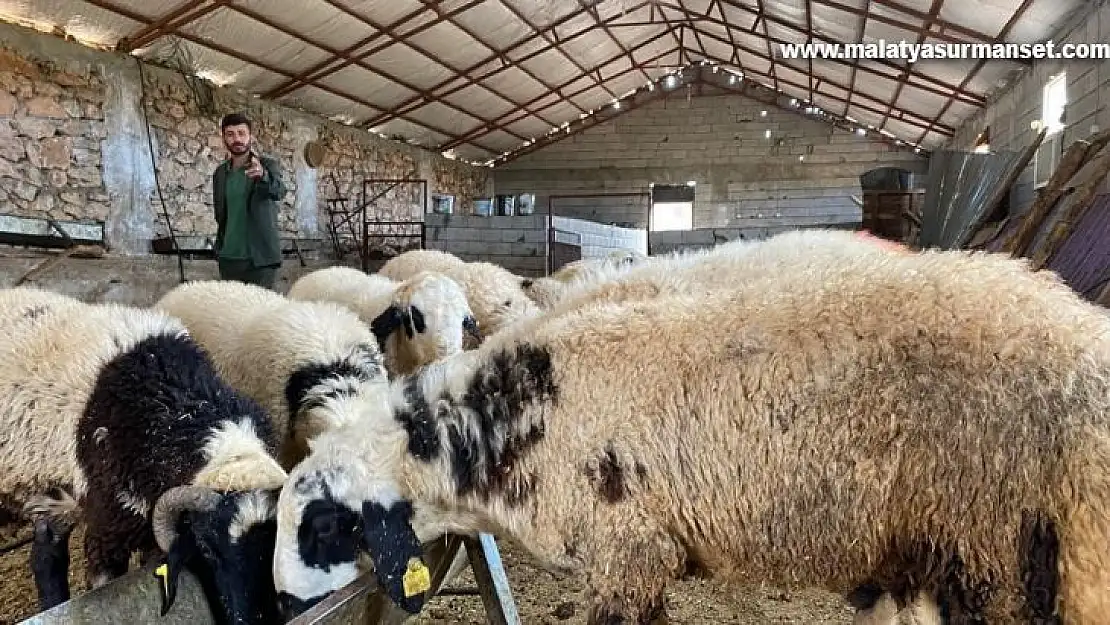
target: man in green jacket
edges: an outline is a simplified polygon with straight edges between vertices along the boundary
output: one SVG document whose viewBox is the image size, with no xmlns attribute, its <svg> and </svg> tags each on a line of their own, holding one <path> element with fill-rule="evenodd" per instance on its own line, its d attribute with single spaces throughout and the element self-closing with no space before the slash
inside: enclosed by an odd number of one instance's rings
<svg viewBox="0 0 1110 625">
<path fill-rule="evenodd" d="M 241 281 L 273 289 L 282 260 L 277 217 L 286 189 L 281 177 L 280 164 L 274 159 L 257 155 L 253 149 L 250 120 L 243 114 L 233 113 L 225 116 L 221 122 L 222 139 L 231 157 L 219 165 L 213 175 L 213 196 L 217 233 L 214 245 L 221 279 Z"/>
</svg>

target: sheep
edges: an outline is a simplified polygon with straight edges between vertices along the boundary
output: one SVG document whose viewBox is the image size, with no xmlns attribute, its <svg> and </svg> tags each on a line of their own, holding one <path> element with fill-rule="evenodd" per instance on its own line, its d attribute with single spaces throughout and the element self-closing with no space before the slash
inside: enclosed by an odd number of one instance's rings
<svg viewBox="0 0 1110 625">
<path fill-rule="evenodd" d="M 275 293 L 263 294 L 263 287 L 231 281 L 196 281 L 179 285 L 168 292 L 153 306 L 182 320 L 190 333 L 210 355 L 218 371 L 234 387 L 261 404 L 270 416 L 282 446 L 278 457 L 283 467 L 292 467 L 305 452 L 305 442 L 321 431 L 360 419 L 363 412 L 381 400 L 380 395 L 386 391 L 387 376 L 375 336 L 354 312 L 337 303 L 294 301 Z"/>
<path fill-rule="evenodd" d="M 378 275 L 397 281 L 402 281 L 415 274 L 424 271 L 432 271 L 441 272 L 445 269 L 456 268 L 467 263 L 449 252 L 433 249 L 412 249 L 390 259 L 377 271 Z"/>
<path fill-rule="evenodd" d="M 291 475 L 278 500 L 274 580 L 282 605 L 309 606 L 356 577 L 364 547 L 378 579 L 395 603 L 411 613 L 422 608 L 421 541 L 445 533 L 489 533 L 512 540 L 551 570 L 584 573 L 588 591 L 587 623 L 646 623 L 665 616 L 664 588 L 685 571 L 740 585 L 768 583 L 790 588 L 821 587 L 844 594 L 869 584 L 904 601 L 921 593 L 975 623 L 1051 617 L 1057 604 L 1064 625 L 1102 623 L 1110 609 L 1110 318 L 1051 276 L 1031 271 L 1027 261 L 980 253 L 936 252 L 808 256 L 802 250 L 790 262 L 768 261 L 775 274 L 756 285 L 723 283 L 717 290 L 587 304 L 488 337 L 483 345 L 391 382 L 390 407 L 348 430 L 322 435 Z"/>
<path fill-rule="evenodd" d="M 68 600 L 69 533 L 80 520 L 87 528 L 84 547 L 91 587 L 97 588 L 127 571 L 131 552 L 141 551 L 146 562 L 161 548 L 167 555 L 168 610 L 182 566 L 209 582 L 204 588 L 213 610 L 236 623 L 264 622 L 275 613 L 276 604 L 268 574 L 258 575 L 272 556 L 276 494 L 287 474 L 272 455 L 277 445 L 268 417 L 258 404 L 235 392 L 218 376 L 210 361 L 177 319 L 155 311 L 115 304 L 89 304 L 34 287 L 0 288 L 0 315 L 5 321 L 0 338 L 0 419 L 0 493 L 8 510 L 29 516 L 35 526 L 31 565 L 43 610 Z M 187 493 L 203 493 L 214 507 L 235 513 L 245 497 L 270 501 L 270 516 L 236 520 L 212 514 L 213 507 L 192 505 Z M 184 519 L 174 531 L 164 526 Z M 226 542 L 232 530 L 238 540 Z"/>
<path fill-rule="evenodd" d="M 614 302 L 653 297 L 663 293 L 709 293 L 725 285 L 744 285 L 747 289 L 768 282 L 773 284 L 779 271 L 795 263 L 798 255 L 805 255 L 809 262 L 836 262 L 843 258 L 872 257 L 908 253 L 904 249 L 875 244 L 874 239 L 861 237 L 857 233 L 832 229 L 808 229 L 788 231 L 763 240 L 737 240 L 702 249 L 677 251 L 632 265 L 603 266 L 571 278 L 563 290 L 560 299 L 547 310 L 555 312 L 569 310 L 585 302 L 604 301 Z"/>
<path fill-rule="evenodd" d="M 536 279 L 526 279 L 522 281 L 522 287 L 527 295 L 543 309 L 551 308 L 561 298 L 569 283 L 582 280 L 586 277 L 595 275 L 604 269 L 627 268 L 644 262 L 649 258 L 635 251 L 622 249 L 613 251 L 603 257 L 582 259 L 567 264 L 548 276 Z"/>
<path fill-rule="evenodd" d="M 525 294 L 523 285 L 529 281 L 512 273 L 503 267 L 485 261 L 465 262 L 447 253 L 434 250 L 410 250 L 387 262 L 377 273 L 395 280 L 404 280 L 423 270 L 434 271 L 452 279 L 462 287 L 484 336 L 494 334 L 517 321 L 538 315 L 542 310 Z"/>
<path fill-rule="evenodd" d="M 298 279 L 291 287 L 287 295 L 291 300 L 334 302 L 341 304 L 356 313 L 372 330 L 385 357 L 386 370 L 392 375 L 408 373 L 425 364 L 446 357 L 480 341 L 479 327 L 460 286 L 448 277 L 432 272 L 420 272 L 402 282 L 343 266 L 335 266 L 314 271 Z"/>
</svg>

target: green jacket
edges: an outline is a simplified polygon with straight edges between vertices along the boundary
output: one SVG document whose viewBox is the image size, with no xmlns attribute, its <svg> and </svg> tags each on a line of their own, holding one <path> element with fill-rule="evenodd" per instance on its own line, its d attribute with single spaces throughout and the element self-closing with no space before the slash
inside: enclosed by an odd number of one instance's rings
<svg viewBox="0 0 1110 625">
<path fill-rule="evenodd" d="M 281 207 L 280 203 L 286 193 L 286 187 L 282 180 L 279 163 L 274 159 L 264 156 L 259 156 L 264 172 L 263 176 L 251 185 L 247 200 L 248 211 L 249 245 L 252 261 L 255 266 L 279 265 L 282 260 L 278 223 L 278 217 Z M 225 182 L 231 163 L 230 158 L 219 165 L 213 175 L 213 202 L 217 231 L 214 250 L 218 256 L 224 240 L 227 212 Z"/>
</svg>

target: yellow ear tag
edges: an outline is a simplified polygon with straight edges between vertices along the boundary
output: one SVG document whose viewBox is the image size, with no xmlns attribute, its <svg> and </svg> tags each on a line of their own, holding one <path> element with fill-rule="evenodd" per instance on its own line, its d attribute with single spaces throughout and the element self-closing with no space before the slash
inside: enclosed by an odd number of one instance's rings
<svg viewBox="0 0 1110 625">
<path fill-rule="evenodd" d="M 406 597 L 411 597 L 417 594 L 425 592 L 431 587 L 430 572 L 424 563 L 418 558 L 409 558 L 406 571 L 403 576 L 402 580 L 404 593 Z"/>
<path fill-rule="evenodd" d="M 161 579 L 163 587 L 164 592 L 168 595 L 169 591 L 168 584 L 168 564 L 163 564 L 155 569 L 155 575 Z"/>
</svg>

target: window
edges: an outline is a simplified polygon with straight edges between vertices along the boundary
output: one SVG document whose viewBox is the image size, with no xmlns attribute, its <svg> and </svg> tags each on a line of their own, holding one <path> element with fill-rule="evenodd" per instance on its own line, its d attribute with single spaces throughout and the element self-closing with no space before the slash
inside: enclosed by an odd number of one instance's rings
<svg viewBox="0 0 1110 625">
<path fill-rule="evenodd" d="M 692 230 L 693 226 L 692 220 L 693 202 L 658 202 L 653 204 L 652 211 L 652 231 Z"/>
<path fill-rule="evenodd" d="M 693 230 L 693 207 L 695 188 L 695 184 L 689 183 L 685 185 L 651 185 L 651 208 L 650 231 L 658 231 Z"/>
<path fill-rule="evenodd" d="M 1042 121 L 1046 129 L 1046 136 L 1054 134 L 1063 130 L 1065 126 L 1063 119 L 1067 102 L 1067 86 L 1066 71 L 1061 73 L 1049 79 L 1043 90 L 1042 113 Z"/>
</svg>

